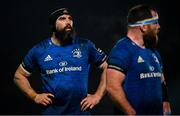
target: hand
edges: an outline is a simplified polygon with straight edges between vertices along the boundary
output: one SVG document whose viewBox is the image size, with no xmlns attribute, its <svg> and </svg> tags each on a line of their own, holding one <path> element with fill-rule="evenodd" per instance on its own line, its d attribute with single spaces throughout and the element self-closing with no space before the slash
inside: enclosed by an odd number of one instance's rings
<svg viewBox="0 0 180 116">
<path fill-rule="evenodd" d="M 81 106 L 81 110 L 84 111 L 89 108 L 92 109 L 95 105 L 99 103 L 100 99 L 100 97 L 99 96 L 94 94 L 95 95 L 88 94 L 88 96 L 82 100 L 80 104 Z"/>
<path fill-rule="evenodd" d="M 41 94 L 37 94 L 35 98 L 34 99 L 35 103 L 44 105 L 45 106 L 50 105 L 48 104 L 52 104 L 52 99 L 50 98 L 55 96 L 54 95 L 50 93 L 43 93 Z"/>
<path fill-rule="evenodd" d="M 136 111 L 133 109 L 128 109 L 130 110 L 126 111 L 126 115 L 135 116 L 136 115 Z"/>
<path fill-rule="evenodd" d="M 171 114 L 171 110 L 169 102 L 163 102 L 163 115 L 166 116 Z"/>
</svg>

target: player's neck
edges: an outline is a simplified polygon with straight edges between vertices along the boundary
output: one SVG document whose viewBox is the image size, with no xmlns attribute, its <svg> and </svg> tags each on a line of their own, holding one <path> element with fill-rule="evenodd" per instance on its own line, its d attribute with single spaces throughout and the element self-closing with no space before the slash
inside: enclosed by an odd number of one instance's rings
<svg viewBox="0 0 180 116">
<path fill-rule="evenodd" d="M 61 40 L 57 39 L 56 37 L 52 36 L 51 39 L 53 44 L 60 46 L 61 44 Z"/>
<path fill-rule="evenodd" d="M 139 30 L 134 29 L 130 29 L 129 31 L 128 29 L 127 37 L 129 38 L 140 47 L 142 48 L 146 48 L 145 47 L 143 39 L 141 32 L 139 32 Z"/>
</svg>

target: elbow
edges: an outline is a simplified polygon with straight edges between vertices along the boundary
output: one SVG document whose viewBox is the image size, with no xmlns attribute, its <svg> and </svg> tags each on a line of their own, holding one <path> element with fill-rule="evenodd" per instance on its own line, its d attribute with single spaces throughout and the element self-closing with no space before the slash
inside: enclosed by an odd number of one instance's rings
<svg viewBox="0 0 180 116">
<path fill-rule="evenodd" d="M 13 80 L 16 85 L 20 80 L 22 80 L 24 78 L 23 74 L 20 74 L 22 73 L 18 70 L 17 70 L 14 75 L 14 76 Z"/>
<path fill-rule="evenodd" d="M 13 82 L 16 84 L 19 78 L 18 79 L 18 75 L 17 70 L 14 75 Z"/>
<path fill-rule="evenodd" d="M 111 100 L 114 100 L 114 96 L 115 96 L 117 91 L 111 86 L 107 86 L 106 88 L 107 94 Z"/>
<path fill-rule="evenodd" d="M 15 82 L 13 83 L 16 83 L 20 80 L 24 80 L 24 78 L 28 77 L 28 73 L 27 75 L 19 66 L 14 75 L 13 81 Z"/>
<path fill-rule="evenodd" d="M 106 86 L 106 90 L 108 94 L 111 94 L 113 90 L 112 86 L 107 84 Z"/>
</svg>

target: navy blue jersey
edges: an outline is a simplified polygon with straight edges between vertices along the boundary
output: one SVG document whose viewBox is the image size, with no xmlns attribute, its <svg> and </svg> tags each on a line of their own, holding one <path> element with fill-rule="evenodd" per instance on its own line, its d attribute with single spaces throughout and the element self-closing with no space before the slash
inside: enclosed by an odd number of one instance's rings
<svg viewBox="0 0 180 116">
<path fill-rule="evenodd" d="M 162 114 L 162 96 L 161 79 L 163 75 L 162 68 L 162 64 L 160 56 L 158 52 L 157 51 L 153 51 L 149 49 L 143 48 L 140 47 L 127 37 L 123 37 L 125 38 L 120 39 L 111 51 L 108 60 L 108 68 L 112 68 L 119 71 L 123 72 L 125 75 L 125 79 L 123 83 L 123 87 L 127 98 L 130 103 L 135 109 L 137 114 Z"/>
<path fill-rule="evenodd" d="M 88 78 L 88 74 L 90 63 L 91 62 L 98 66 L 104 62 L 106 58 L 106 56 L 102 50 L 98 49 L 96 49 L 94 44 L 90 41 L 86 39 L 75 38 L 71 44 L 66 46 L 58 46 L 52 43 L 51 39 L 50 38 L 41 42 L 33 47 L 28 53 L 25 57 L 21 65 L 28 73 L 32 73 L 35 69 L 39 69 L 40 73 L 40 79 L 42 80 L 43 90 L 44 92 L 48 92 L 53 94 L 55 97 L 53 101 L 53 105 L 49 105 L 43 112 L 43 114 L 85 114 L 89 112 L 84 112 L 80 110 L 80 104 L 81 100 L 87 96 Z"/>
</svg>

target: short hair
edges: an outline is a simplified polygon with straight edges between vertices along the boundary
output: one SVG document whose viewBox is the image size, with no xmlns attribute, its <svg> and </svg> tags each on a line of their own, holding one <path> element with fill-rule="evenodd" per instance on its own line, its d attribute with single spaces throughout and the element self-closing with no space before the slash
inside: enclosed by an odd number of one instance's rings
<svg viewBox="0 0 180 116">
<path fill-rule="evenodd" d="M 151 13 L 152 10 L 157 12 L 157 10 L 152 6 L 144 4 L 139 4 L 141 5 L 137 5 L 131 8 L 128 13 L 127 18 L 127 23 L 129 24 L 133 24 L 137 22 L 138 21 L 144 20 L 145 19 L 152 18 L 153 17 Z"/>
</svg>

